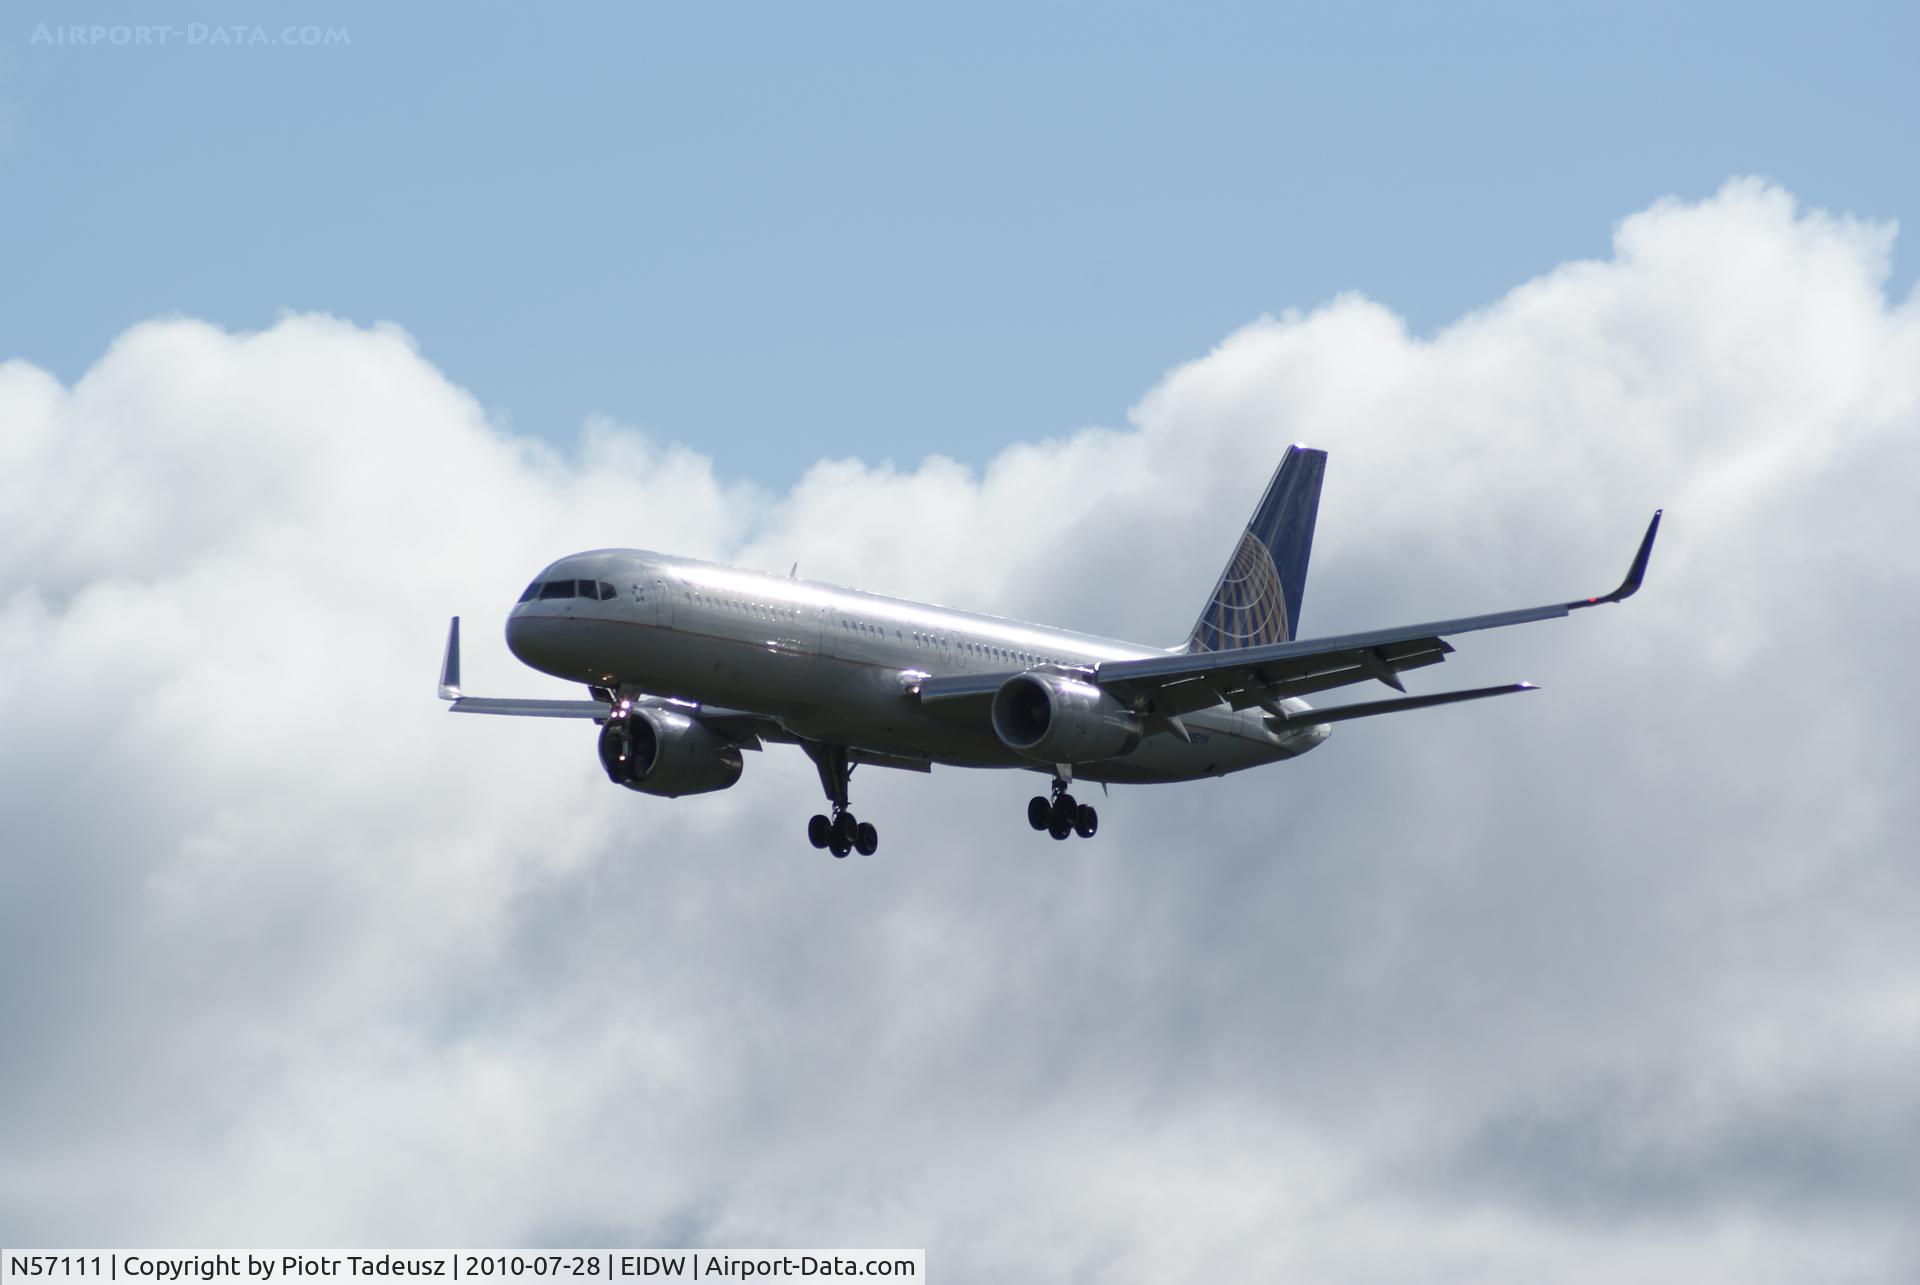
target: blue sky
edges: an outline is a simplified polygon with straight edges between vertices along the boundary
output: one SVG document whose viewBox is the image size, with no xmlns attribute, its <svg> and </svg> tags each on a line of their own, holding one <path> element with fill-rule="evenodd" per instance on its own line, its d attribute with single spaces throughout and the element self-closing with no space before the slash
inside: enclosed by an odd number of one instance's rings
<svg viewBox="0 0 1920 1285">
<path fill-rule="evenodd" d="M 1913 225 L 1920 206 L 1920 108 L 1909 65 L 1920 34 L 1914 6 L 1611 5 L 1547 14 L 1542 6 L 578 5 L 557 16 L 522 5 L 8 5 L 0 32 L 0 355 L 25 357 L 71 381 L 131 322 L 174 312 L 256 329 L 288 309 L 403 324 L 431 359 L 517 428 L 570 444 L 585 416 L 603 414 L 712 454 L 723 473 L 781 488 L 818 457 L 985 459 L 1004 444 L 1115 422 L 1156 377 L 1256 317 L 1362 290 L 1426 333 L 1562 261 L 1606 254 L 1612 223 L 1666 193 L 1699 199 L 1735 173 L 1769 176 L 1812 205 Z M 325 23 L 350 33 L 344 48 L 213 47 L 184 34 L 193 23 Z M 34 43 L 39 25 L 128 22 L 173 25 L 167 48 Z M 1895 294 L 1906 291 L 1916 266 L 1911 246 L 1896 248 Z"/>
</svg>

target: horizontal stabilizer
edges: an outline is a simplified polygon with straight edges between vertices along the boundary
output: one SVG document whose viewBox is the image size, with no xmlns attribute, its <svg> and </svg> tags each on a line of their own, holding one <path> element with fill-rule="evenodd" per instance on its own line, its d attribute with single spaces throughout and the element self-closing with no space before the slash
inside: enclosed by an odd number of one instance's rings
<svg viewBox="0 0 1920 1285">
<path fill-rule="evenodd" d="M 1537 689 L 1533 684 L 1521 682 L 1497 686 L 1352 704 L 1323 709 L 1310 709 L 1281 718 L 1268 715 L 1267 724 L 1278 731 L 1436 706 Z"/>
</svg>

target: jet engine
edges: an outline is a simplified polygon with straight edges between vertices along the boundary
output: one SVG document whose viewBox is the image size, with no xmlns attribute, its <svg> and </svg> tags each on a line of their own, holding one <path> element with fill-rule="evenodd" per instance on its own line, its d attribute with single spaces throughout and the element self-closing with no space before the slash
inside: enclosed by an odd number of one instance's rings
<svg viewBox="0 0 1920 1285">
<path fill-rule="evenodd" d="M 1132 752 L 1143 736 L 1140 718 L 1098 686 L 1064 675 L 1030 672 L 1010 677 L 996 692 L 990 712 L 995 735 L 1009 748 L 1026 757 L 1049 763 L 1078 763 L 1117 757 Z"/>
<path fill-rule="evenodd" d="M 742 774 L 742 757 L 739 745 L 683 712 L 655 705 L 643 705 L 607 720 L 599 737 L 599 757 L 609 777 L 616 783 L 645 794 L 668 797 L 717 791 L 733 786 Z"/>
</svg>

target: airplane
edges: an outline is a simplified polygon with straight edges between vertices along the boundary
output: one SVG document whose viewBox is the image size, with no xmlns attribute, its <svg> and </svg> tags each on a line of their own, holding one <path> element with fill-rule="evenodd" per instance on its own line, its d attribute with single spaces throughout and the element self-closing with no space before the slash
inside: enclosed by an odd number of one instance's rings
<svg viewBox="0 0 1920 1285">
<path fill-rule="evenodd" d="M 1159 648 L 826 584 L 713 563 L 640 550 L 604 549 L 572 554 L 549 565 L 527 587 L 505 622 L 506 645 L 525 665 L 588 687 L 587 700 L 483 698 L 460 690 L 459 616 L 449 626 L 438 693 L 452 712 L 594 720 L 600 764 L 612 782 L 643 794 L 672 797 L 730 789 L 743 775 L 742 750 L 796 744 L 815 764 L 830 810 L 808 819 L 808 841 L 836 857 L 877 851 L 878 831 L 852 813 L 848 791 L 854 767 L 866 765 L 930 772 L 935 765 L 1050 772 L 1052 791 L 1029 800 L 1028 825 L 1058 840 L 1097 833 L 1098 813 L 1070 793 L 1072 782 L 1163 783 L 1214 777 L 1296 757 L 1324 743 L 1338 722 L 1534 690 L 1526 681 L 1425 695 L 1409 695 L 1400 674 L 1444 661 L 1451 636 L 1549 619 L 1632 596 L 1641 586 L 1662 515 L 1655 511 L 1623 582 L 1609 594 L 1531 608 L 1312 639 L 1297 638 L 1326 452 L 1295 444 L 1287 451 L 1184 642 Z M 1382 682 L 1400 696 L 1315 709 L 1304 696 L 1364 682 Z"/>
</svg>

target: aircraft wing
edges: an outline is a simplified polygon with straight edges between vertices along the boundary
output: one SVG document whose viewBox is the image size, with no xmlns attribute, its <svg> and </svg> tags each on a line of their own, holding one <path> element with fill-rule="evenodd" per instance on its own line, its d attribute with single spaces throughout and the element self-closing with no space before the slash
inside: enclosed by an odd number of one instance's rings
<svg viewBox="0 0 1920 1285">
<path fill-rule="evenodd" d="M 450 622 L 438 689 L 439 699 L 450 702 L 450 712 L 491 714 L 512 716 L 605 719 L 611 710 L 611 700 L 586 700 L 493 698 L 467 696 L 461 691 L 460 662 L 460 618 L 454 615 Z"/>
<path fill-rule="evenodd" d="M 464 695 L 460 685 L 459 616 L 451 618 L 438 689 L 439 698 L 450 703 L 448 712 L 528 717 L 607 719 L 615 708 L 611 695 L 601 698 L 602 689 L 594 688 L 595 698 L 584 700 L 537 698 L 491 698 Z M 796 739 L 774 719 L 744 711 L 643 697 L 634 703 L 670 703 L 746 748 L 758 749 L 762 740 L 794 743 Z"/>
<path fill-rule="evenodd" d="M 1560 617 L 1578 609 L 1622 601 L 1639 590 L 1662 515 L 1656 510 L 1622 584 L 1606 595 L 1542 606 L 1337 636 L 1210 652 L 1185 653 L 1100 664 L 1093 669 L 1092 681 L 1130 704 L 1143 704 L 1154 716 L 1175 717 L 1225 702 L 1238 710 L 1258 705 L 1278 720 L 1325 722 L 1337 711 L 1321 710 L 1298 720 L 1281 706 L 1281 700 L 1376 678 L 1404 693 L 1400 672 L 1441 662 L 1453 649 L 1446 637 Z M 1385 713 L 1442 701 L 1421 697 L 1371 703 L 1365 713 Z M 1458 700 L 1524 689 L 1523 684 L 1444 696 Z M 1342 717 L 1359 717 L 1362 706 L 1350 706 Z"/>
<path fill-rule="evenodd" d="M 458 695 L 450 698 L 449 712 L 472 713 L 529 717 L 606 719 L 611 708 L 608 703 L 594 700 L 492 698 Z"/>
</svg>

